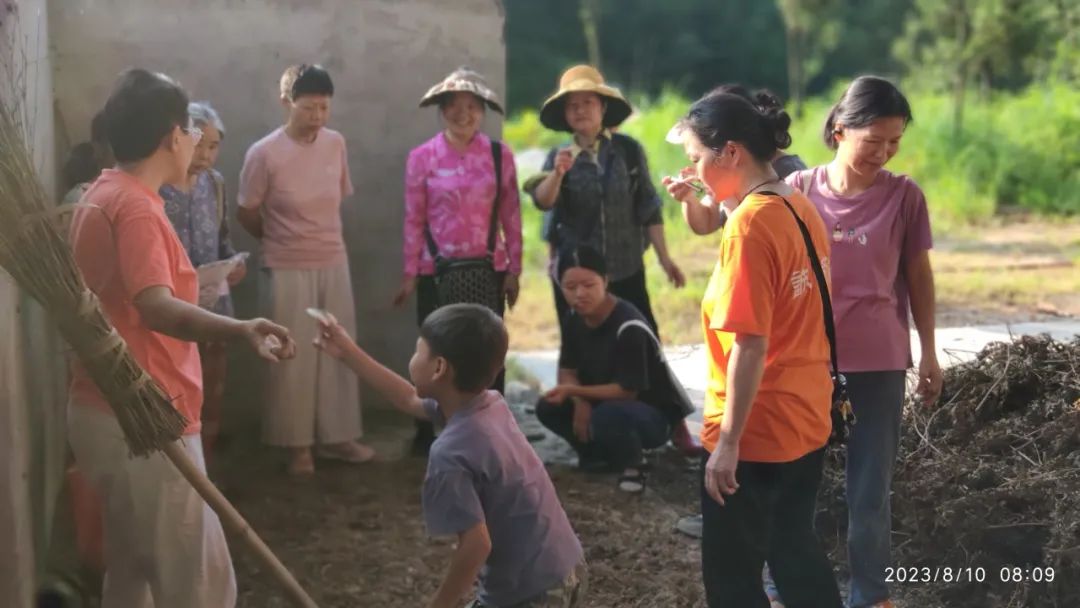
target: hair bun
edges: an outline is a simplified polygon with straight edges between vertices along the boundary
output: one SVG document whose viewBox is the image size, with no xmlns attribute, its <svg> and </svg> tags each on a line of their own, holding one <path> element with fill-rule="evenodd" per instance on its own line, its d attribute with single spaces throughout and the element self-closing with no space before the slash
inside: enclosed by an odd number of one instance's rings
<svg viewBox="0 0 1080 608">
<path fill-rule="evenodd" d="M 764 114 L 776 109 L 783 110 L 783 105 L 779 97 L 767 89 L 760 89 L 755 91 L 752 97 L 753 102 Z"/>
<path fill-rule="evenodd" d="M 792 143 L 792 139 L 789 132 L 792 122 L 790 115 L 782 108 L 771 108 L 763 113 L 763 117 L 773 133 L 776 146 L 779 149 L 787 149 Z"/>
<path fill-rule="evenodd" d="M 792 122 L 790 116 L 785 110 L 779 97 L 767 89 L 759 89 L 752 95 L 752 101 L 763 117 L 770 130 L 774 135 L 774 141 L 777 149 L 785 149 L 791 145 L 792 141 L 788 132 Z"/>
</svg>

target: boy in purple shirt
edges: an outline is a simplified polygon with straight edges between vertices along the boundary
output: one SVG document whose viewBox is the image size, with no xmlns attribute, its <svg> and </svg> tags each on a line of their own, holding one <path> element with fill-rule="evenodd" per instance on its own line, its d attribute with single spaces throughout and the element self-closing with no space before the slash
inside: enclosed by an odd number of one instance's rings
<svg viewBox="0 0 1080 608">
<path fill-rule="evenodd" d="M 408 369 L 413 385 L 374 360 L 355 343 L 332 317 L 321 323 L 317 347 L 345 363 L 400 410 L 445 428 L 432 445 L 422 495 L 425 522 L 430 536 L 458 536 L 458 545 L 439 590 L 428 606 L 433 608 L 456 607 L 478 579 L 477 596 L 470 607 L 515 608 L 572 607 L 581 605 L 585 592 L 586 571 L 582 548 L 559 501 L 547 472 L 519 428 L 500 393 L 487 390 L 503 367 L 509 340 L 500 317 L 483 306 L 461 304 L 442 307 L 425 319 Z"/>
</svg>

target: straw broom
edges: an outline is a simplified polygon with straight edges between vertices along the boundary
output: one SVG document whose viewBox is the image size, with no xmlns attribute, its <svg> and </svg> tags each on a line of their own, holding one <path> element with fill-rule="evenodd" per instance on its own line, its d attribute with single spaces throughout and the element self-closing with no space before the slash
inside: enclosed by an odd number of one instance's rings
<svg viewBox="0 0 1080 608">
<path fill-rule="evenodd" d="M 240 539 L 279 582 L 294 605 L 306 608 L 316 608 L 316 604 L 237 511 L 188 457 L 178 443 L 187 421 L 171 404 L 170 399 L 129 353 L 125 342 L 110 324 L 76 266 L 69 244 L 58 225 L 56 210 L 38 180 L 17 107 L 0 100 L 0 264 L 26 292 L 43 305 L 112 408 L 133 457 L 146 457 L 161 450 L 219 516 L 226 528 Z"/>
</svg>

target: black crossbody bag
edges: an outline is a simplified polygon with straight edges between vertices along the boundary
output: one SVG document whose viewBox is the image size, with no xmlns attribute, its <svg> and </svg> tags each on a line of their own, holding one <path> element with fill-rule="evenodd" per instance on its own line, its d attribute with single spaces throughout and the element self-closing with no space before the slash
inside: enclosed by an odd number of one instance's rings
<svg viewBox="0 0 1080 608">
<path fill-rule="evenodd" d="M 818 286 L 822 301 L 825 330 L 830 347 L 831 374 L 833 386 L 831 411 L 832 427 L 829 439 L 829 445 L 842 445 L 846 443 L 856 420 L 848 395 L 846 379 L 839 371 L 837 354 L 836 335 L 830 295 L 824 272 L 811 238 L 808 228 L 786 198 L 774 192 L 761 190 L 760 194 L 776 196 L 781 199 L 794 218 L 801 232 Z"/>
<path fill-rule="evenodd" d="M 499 205 L 501 197 L 502 156 L 501 143 L 492 139 L 491 146 L 495 172 L 496 193 L 492 209 L 485 256 L 470 258 L 446 258 L 441 255 L 427 225 L 425 225 L 425 236 L 428 248 L 435 265 L 434 279 L 439 307 L 451 304 L 466 303 L 483 305 L 496 312 L 501 312 L 503 293 L 502 286 L 494 266 L 494 261 Z"/>
</svg>

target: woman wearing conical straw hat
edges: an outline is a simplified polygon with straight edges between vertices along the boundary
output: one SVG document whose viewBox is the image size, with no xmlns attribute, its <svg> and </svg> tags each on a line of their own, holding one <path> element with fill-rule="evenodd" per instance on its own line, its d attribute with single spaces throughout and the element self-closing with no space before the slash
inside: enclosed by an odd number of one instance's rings
<svg viewBox="0 0 1080 608">
<path fill-rule="evenodd" d="M 200 434 L 202 379 L 197 341 L 245 341 L 263 357 L 272 361 L 293 357 L 295 347 L 286 329 L 265 319 L 240 321 L 198 308 L 198 278 L 166 215 L 159 191 L 164 184 L 183 181 L 201 133 L 189 120 L 187 95 L 180 86 L 166 76 L 134 68 L 121 76 L 106 105 L 106 132 L 118 166 L 105 170 L 83 196 L 72 227 L 72 247 L 75 260 L 105 314 L 138 363 L 165 392 L 188 421 L 179 445 L 199 470 L 205 473 Z M 219 518 L 171 462 L 158 452 L 146 458 L 131 458 L 122 431 L 107 402 L 82 364 L 72 365 L 69 415 L 70 443 L 77 462 L 101 496 L 104 506 L 106 577 L 103 592 L 102 608 L 234 606 L 237 586 Z"/>
<path fill-rule="evenodd" d="M 401 307 L 415 291 L 417 298 L 417 321 L 421 325 L 428 315 L 442 305 L 465 302 L 465 299 L 440 297 L 435 280 L 447 281 L 445 261 L 490 259 L 489 272 L 483 273 L 488 286 L 479 293 L 489 293 L 491 302 L 481 302 L 479 298 L 466 298 L 471 303 L 486 304 L 502 317 L 507 305 L 514 307 L 519 293 L 519 276 L 522 270 L 522 235 L 520 201 L 514 157 L 508 145 L 490 138 L 480 130 L 487 109 L 504 114 L 497 95 L 477 71 L 463 67 L 454 71 L 430 88 L 420 101 L 420 108 L 436 106 L 445 129 L 410 152 L 406 166 L 403 277 L 393 304 Z M 414 451 L 425 454 L 435 437 L 430 423 L 418 422 Z M 502 393 L 505 375 L 501 372 L 492 388 Z M 443 260 L 441 277 L 436 259 Z"/>
</svg>

